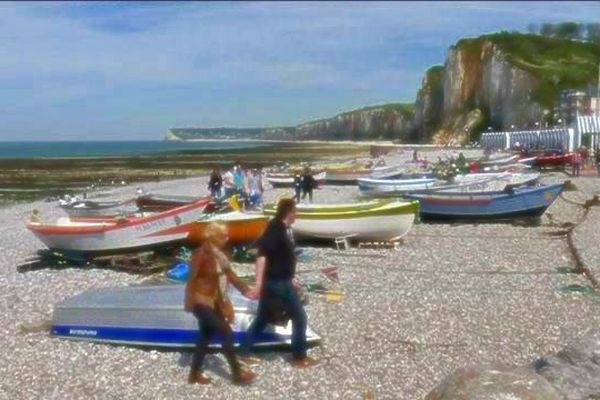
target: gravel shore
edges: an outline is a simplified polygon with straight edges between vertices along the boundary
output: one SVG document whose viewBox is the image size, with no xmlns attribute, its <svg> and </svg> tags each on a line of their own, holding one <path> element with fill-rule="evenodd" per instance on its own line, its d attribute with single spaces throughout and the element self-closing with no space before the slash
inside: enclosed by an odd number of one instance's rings
<svg viewBox="0 0 600 400">
<path fill-rule="evenodd" d="M 262 353 L 263 361 L 256 369 L 260 379 L 250 387 L 241 388 L 231 385 L 227 366 L 221 354 L 207 357 L 207 371 L 215 380 L 209 387 L 191 386 L 186 383 L 190 353 L 147 350 L 53 339 L 46 332 L 20 333 L 21 324 L 49 320 L 55 303 L 89 288 L 142 283 L 147 277 L 100 269 L 43 269 L 25 273 L 17 272 L 16 266 L 44 245 L 24 228 L 24 220 L 37 208 L 46 221 L 61 215 L 55 203 L 36 202 L 0 209 L 0 251 L 0 347 L 4 348 L 0 355 L 0 399 L 148 399 L 167 398 L 256 399 L 421 399 L 445 376 L 462 365 L 491 363 L 526 364 L 534 358 L 559 349 L 567 343 L 600 327 L 600 302 L 591 296 L 561 293 L 558 289 L 570 285 L 590 285 L 585 276 L 566 272 L 575 264 L 565 236 L 555 234 L 564 231 L 564 222 L 579 223 L 585 213 L 579 204 L 600 191 L 600 179 L 588 177 L 573 180 L 579 191 L 567 192 L 551 206 L 538 227 L 513 224 L 416 224 L 398 249 L 354 249 L 342 252 L 326 247 L 310 248 L 314 260 L 299 265 L 299 270 L 338 266 L 344 299 L 329 303 L 323 295 L 312 294 L 307 308 L 310 326 L 323 337 L 323 346 L 312 349 L 311 354 L 322 361 L 318 367 L 298 371 L 287 364 L 283 353 Z M 599 234 L 595 224 L 600 222 L 600 212 L 592 207 L 584 222 L 574 230 L 574 242 L 587 264 L 600 266 Z M 145 191 L 160 193 L 201 194 L 206 192 L 206 177 L 144 184 Z M 315 194 L 319 202 L 350 201 L 359 193 L 357 187 L 324 187 Z M 106 191 L 112 197 L 129 197 L 135 195 L 135 185 Z M 550 182 L 567 178 L 563 173 L 545 174 L 543 180 Z M 265 197 L 270 201 L 286 191 L 268 189 Z M 409 156 L 408 152 L 388 158 L 390 163 Z M 438 154 L 430 152 L 428 158 L 434 160 Z"/>
</svg>

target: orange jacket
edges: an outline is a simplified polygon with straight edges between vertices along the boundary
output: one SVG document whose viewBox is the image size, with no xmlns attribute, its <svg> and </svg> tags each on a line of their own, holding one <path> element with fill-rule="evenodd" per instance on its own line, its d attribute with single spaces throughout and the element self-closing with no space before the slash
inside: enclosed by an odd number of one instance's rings
<svg viewBox="0 0 600 400">
<path fill-rule="evenodd" d="M 210 244 L 206 243 L 194 250 L 190 264 L 190 272 L 185 291 L 185 310 L 191 312 L 196 304 L 204 305 L 221 312 L 228 322 L 232 322 L 234 317 L 233 306 L 228 298 L 221 295 L 219 287 L 219 274 L 217 268 L 217 255 L 214 248 Z M 244 293 L 248 290 L 248 286 L 240 280 L 227 262 L 222 264 L 222 269 L 227 278 L 228 283 L 233 284 L 235 288 Z"/>
</svg>

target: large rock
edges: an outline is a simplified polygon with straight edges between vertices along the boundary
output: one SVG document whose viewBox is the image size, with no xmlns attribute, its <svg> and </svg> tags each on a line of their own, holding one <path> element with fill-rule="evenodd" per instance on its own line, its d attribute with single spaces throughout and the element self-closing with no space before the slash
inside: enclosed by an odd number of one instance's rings
<svg viewBox="0 0 600 400">
<path fill-rule="evenodd" d="M 489 367 L 472 367 L 460 368 L 450 375 L 437 387 L 427 395 L 426 400 L 558 400 L 562 400 L 563 396 L 558 393 L 549 382 L 539 375 L 532 368 L 520 367 L 491 366 Z"/>
<path fill-rule="evenodd" d="M 569 400 L 581 400 L 600 399 L 600 333 L 583 338 L 574 344 L 567 347 L 556 354 L 539 359 L 534 364 L 537 373 L 543 376 L 560 392 Z"/>
</svg>

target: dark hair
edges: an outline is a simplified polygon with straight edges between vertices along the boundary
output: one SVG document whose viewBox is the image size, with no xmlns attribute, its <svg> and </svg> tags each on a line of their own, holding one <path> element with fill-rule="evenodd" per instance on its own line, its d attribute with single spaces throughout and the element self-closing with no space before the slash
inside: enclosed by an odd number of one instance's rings
<svg viewBox="0 0 600 400">
<path fill-rule="evenodd" d="M 293 198 L 282 198 L 278 203 L 277 210 L 275 215 L 275 219 L 279 220 L 283 220 L 288 214 L 296 209 L 296 204 Z"/>
</svg>

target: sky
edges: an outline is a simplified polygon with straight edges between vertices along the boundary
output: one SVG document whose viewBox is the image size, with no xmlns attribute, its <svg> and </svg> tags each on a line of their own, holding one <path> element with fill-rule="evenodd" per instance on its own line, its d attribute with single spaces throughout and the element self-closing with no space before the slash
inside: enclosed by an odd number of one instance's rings
<svg viewBox="0 0 600 400">
<path fill-rule="evenodd" d="M 459 39 L 505 29 L 526 31 L 527 24 L 564 21 L 597 22 L 600 18 L 600 3 L 594 2 L 305 2 L 262 3 L 258 2 L 30 2 L 0 2 L 0 140 L 160 140 L 170 127 L 248 127 L 294 125 L 368 105 L 414 100 L 425 70 L 432 65 L 443 64 L 448 48 Z"/>
</svg>

